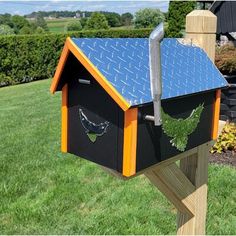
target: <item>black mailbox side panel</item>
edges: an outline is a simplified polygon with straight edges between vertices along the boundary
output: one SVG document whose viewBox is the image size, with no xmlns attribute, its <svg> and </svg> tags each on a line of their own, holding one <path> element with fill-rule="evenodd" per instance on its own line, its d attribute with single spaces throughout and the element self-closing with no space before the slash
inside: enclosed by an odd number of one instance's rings
<svg viewBox="0 0 236 236">
<path fill-rule="evenodd" d="M 139 115 L 137 141 L 137 148 L 136 171 L 137 172 L 181 153 L 170 142 L 171 138 L 167 137 L 167 135 L 163 132 L 161 127 L 155 127 L 152 122 L 146 121 L 141 118 L 145 115 L 153 115 L 153 106 L 151 103 L 150 105 L 139 108 Z M 200 121 L 196 129 L 192 134 L 188 136 L 188 143 L 186 147 L 186 151 L 211 140 L 212 132 L 213 106 L 215 99 L 215 91 L 211 91 L 211 92 L 193 95 L 176 99 L 166 100 L 162 101 L 163 110 L 173 118 L 187 118 L 192 112 L 197 107 L 201 104 L 204 104 L 204 108 L 201 115 Z"/>
<path fill-rule="evenodd" d="M 122 166 L 123 134 L 124 116 L 123 112 L 106 92 L 82 65 L 71 55 L 70 62 L 70 68 L 67 69 L 68 97 L 68 152 L 96 163 L 121 172 Z M 96 132 L 92 134 L 93 140 L 90 139 L 91 132 Z"/>
</svg>

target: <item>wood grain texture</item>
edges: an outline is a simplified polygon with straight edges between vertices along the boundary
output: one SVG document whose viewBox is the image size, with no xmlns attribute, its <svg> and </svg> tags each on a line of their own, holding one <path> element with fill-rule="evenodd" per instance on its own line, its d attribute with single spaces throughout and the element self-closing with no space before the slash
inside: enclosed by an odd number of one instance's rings
<svg viewBox="0 0 236 236">
<path fill-rule="evenodd" d="M 188 33 L 211 33 L 216 34 L 217 18 L 211 11 L 207 10 L 195 10 L 191 12 L 186 16 L 186 29 Z"/>
<path fill-rule="evenodd" d="M 209 11 L 205 10 L 195 10 L 188 14 L 186 18 L 186 37 L 187 39 L 191 39 L 194 43 L 200 46 L 208 55 L 210 59 L 214 62 L 215 54 L 216 26 L 217 22 L 217 18 L 214 14 Z"/>
<path fill-rule="evenodd" d="M 193 185 L 186 177 L 183 173 L 175 163 L 172 163 L 172 164 L 156 170 L 154 169 L 147 172 L 145 174 L 152 183 L 167 197 L 169 201 L 173 203 L 178 210 L 182 212 L 190 215 L 194 215 L 195 209 L 195 201 L 193 193 L 194 193 L 195 189 Z"/>
<path fill-rule="evenodd" d="M 212 47 L 212 45 L 215 45 L 216 37 L 216 35 L 214 34 L 209 34 L 203 33 L 195 34 L 186 32 L 186 38 L 192 40 L 192 42 L 202 48 L 207 54 L 210 59 L 214 62 L 215 54 L 215 47 Z"/>
<path fill-rule="evenodd" d="M 180 161 L 180 168 L 182 171 L 194 185 L 195 185 L 196 189 L 194 193 L 195 205 L 195 213 L 193 217 L 185 213 L 179 211 L 177 215 L 177 234 L 182 235 L 205 235 L 205 227 L 207 207 L 207 190 L 208 168 L 208 157 L 210 146 L 209 144 L 204 144 L 199 146 L 196 154 L 188 157 Z"/>
<path fill-rule="evenodd" d="M 207 191 L 208 161 L 208 157 L 210 146 L 208 143 L 202 145 L 197 148 L 197 153 L 194 155 L 181 160 L 180 163 L 180 168 L 182 171 L 194 185 L 195 185 L 196 189 L 194 193 L 195 203 L 195 213 L 193 217 L 190 216 L 179 211 L 177 217 L 177 234 L 182 235 L 201 235 L 205 234 L 205 227 L 207 207 Z M 202 11 L 196 10 L 187 15 L 186 20 L 186 38 L 191 39 L 195 43 L 201 47 L 208 55 L 214 64 L 215 54 L 216 27 L 217 19 L 215 15 L 209 11 Z M 218 104 L 220 100 L 219 96 L 220 92 L 216 91 L 216 100 L 214 106 L 214 111 L 212 129 L 212 137 L 214 138 L 218 130 L 218 124 L 219 118 L 218 114 L 219 104 Z"/>
</svg>

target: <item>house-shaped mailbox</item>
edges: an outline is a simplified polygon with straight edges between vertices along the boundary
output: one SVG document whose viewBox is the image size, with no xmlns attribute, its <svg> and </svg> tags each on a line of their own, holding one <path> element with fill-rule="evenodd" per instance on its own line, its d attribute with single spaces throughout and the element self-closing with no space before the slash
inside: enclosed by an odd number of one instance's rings
<svg viewBox="0 0 236 236">
<path fill-rule="evenodd" d="M 134 175 L 142 170 L 185 151 L 216 138 L 218 122 L 220 88 L 227 86 L 227 83 L 203 50 L 195 45 L 186 44 L 176 39 L 164 39 L 161 43 L 162 93 L 162 126 L 155 126 L 152 121 L 145 120 L 145 116 L 153 114 L 153 105 L 150 84 L 149 53 L 149 42 L 147 38 L 67 38 L 54 78 L 51 85 L 51 92 L 62 91 L 62 125 L 61 148 L 63 152 L 68 152 L 114 170 L 127 177 Z"/>
</svg>

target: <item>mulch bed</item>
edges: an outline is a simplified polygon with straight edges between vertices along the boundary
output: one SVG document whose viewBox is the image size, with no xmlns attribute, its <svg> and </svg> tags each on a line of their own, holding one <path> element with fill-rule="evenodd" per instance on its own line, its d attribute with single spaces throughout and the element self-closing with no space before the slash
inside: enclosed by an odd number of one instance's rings
<svg viewBox="0 0 236 236">
<path fill-rule="evenodd" d="M 236 152 L 231 151 L 227 151 L 220 154 L 218 153 L 210 154 L 209 157 L 209 161 L 210 163 L 219 164 L 228 165 L 232 166 L 236 168 Z"/>
</svg>

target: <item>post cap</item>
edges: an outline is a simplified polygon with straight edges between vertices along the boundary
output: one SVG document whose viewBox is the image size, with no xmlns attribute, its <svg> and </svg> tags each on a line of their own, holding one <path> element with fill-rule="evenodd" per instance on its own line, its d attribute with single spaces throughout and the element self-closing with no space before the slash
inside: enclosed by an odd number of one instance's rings
<svg viewBox="0 0 236 236">
<path fill-rule="evenodd" d="M 217 19 L 217 18 L 211 11 L 207 10 L 195 10 L 191 12 L 186 16 L 186 33 L 216 33 Z"/>
</svg>

